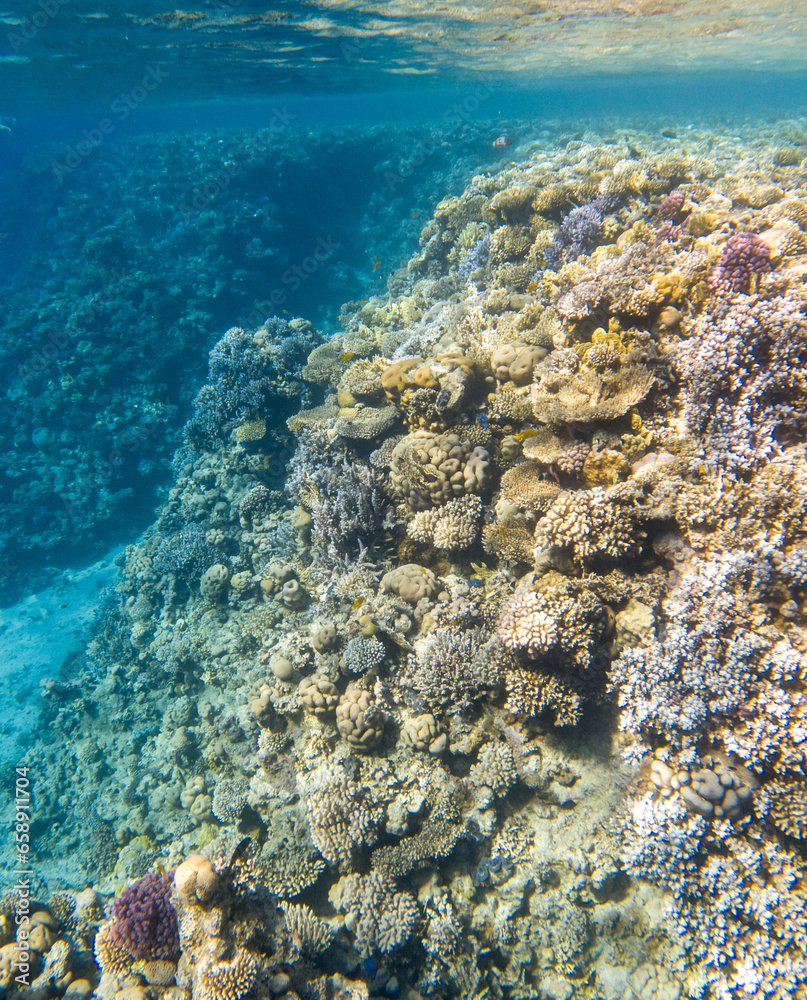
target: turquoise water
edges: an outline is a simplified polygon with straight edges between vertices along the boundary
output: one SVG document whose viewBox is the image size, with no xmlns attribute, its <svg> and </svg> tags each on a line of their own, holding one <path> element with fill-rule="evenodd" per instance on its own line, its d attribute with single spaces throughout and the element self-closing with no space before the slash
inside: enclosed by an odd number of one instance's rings
<svg viewBox="0 0 807 1000">
<path fill-rule="evenodd" d="M 807 295 L 807 21 L 800 3 L 572 0 L 556 4 L 202 2 L 194 9 L 46 0 L 0 9 L 0 736 L 0 890 L 0 990 L 3 996 L 114 1000 L 243 1000 L 356 997 L 624 1000 L 806 996 L 807 456 Z"/>
</svg>

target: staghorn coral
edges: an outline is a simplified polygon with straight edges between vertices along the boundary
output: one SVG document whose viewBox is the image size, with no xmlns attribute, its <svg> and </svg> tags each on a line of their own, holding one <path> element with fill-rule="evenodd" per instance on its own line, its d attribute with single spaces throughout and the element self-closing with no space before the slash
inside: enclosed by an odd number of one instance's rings
<svg viewBox="0 0 807 1000">
<path fill-rule="evenodd" d="M 528 670 L 518 667 L 509 667 L 505 674 L 504 685 L 507 697 L 505 708 L 514 715 L 527 718 L 537 716 L 548 710 L 553 713 L 555 725 L 560 727 L 577 725 L 582 715 L 583 700 L 581 695 L 569 681 L 563 678 L 538 671 Z"/>
<path fill-rule="evenodd" d="M 330 945 L 336 932 L 324 921 L 319 919 L 308 906 L 299 904 L 285 903 L 281 907 L 284 914 L 286 927 L 298 948 L 305 954 L 314 955 L 325 951 Z"/>
<path fill-rule="evenodd" d="M 348 641 L 342 655 L 345 665 L 352 674 L 364 674 L 380 665 L 384 658 L 386 651 L 384 644 L 374 636 L 357 636 Z"/>
<path fill-rule="evenodd" d="M 748 626 L 749 604 L 741 589 L 753 586 L 752 581 L 761 568 L 758 554 L 740 551 L 707 559 L 694 559 L 674 592 L 663 602 L 666 622 L 663 639 L 646 646 L 626 649 L 612 665 L 609 681 L 619 694 L 622 729 L 643 735 L 649 740 L 661 735 L 672 747 L 692 747 L 706 733 L 720 733 L 724 745 L 749 767 L 769 766 L 792 751 L 792 745 L 781 725 L 786 719 L 783 709 L 796 696 L 795 711 L 800 695 L 781 689 L 804 672 L 807 660 L 784 640 L 774 641 L 768 633 Z M 742 707 L 738 722 L 730 724 Z"/>
<path fill-rule="evenodd" d="M 322 432 L 306 431 L 301 434 L 295 454 L 291 461 L 286 487 L 296 502 L 310 511 L 312 518 L 312 548 L 317 559 L 327 566 L 347 568 L 352 563 L 363 560 L 368 552 L 374 551 L 382 544 L 386 533 L 394 524 L 394 513 L 384 490 L 381 475 L 375 470 L 350 458 Z"/>
<path fill-rule="evenodd" d="M 210 352 L 209 379 L 194 399 L 194 413 L 186 428 L 187 439 L 195 446 L 212 449 L 227 438 L 236 425 L 265 416 L 273 408 L 285 415 L 289 413 L 293 402 L 299 401 L 304 391 L 298 372 L 318 339 L 311 329 L 296 329 L 284 320 L 272 318 L 257 333 L 249 333 L 239 328 L 229 329 Z"/>
</svg>

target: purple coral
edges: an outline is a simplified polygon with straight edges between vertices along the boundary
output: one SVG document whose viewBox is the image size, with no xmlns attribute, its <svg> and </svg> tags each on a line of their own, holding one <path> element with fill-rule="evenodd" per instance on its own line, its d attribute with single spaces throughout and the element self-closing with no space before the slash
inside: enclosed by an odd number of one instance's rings
<svg viewBox="0 0 807 1000">
<path fill-rule="evenodd" d="M 573 209 L 564 217 L 556 239 L 545 248 L 544 256 L 548 266 L 556 269 L 565 261 L 574 260 L 589 249 L 600 236 L 603 229 L 603 214 L 612 206 L 612 200 L 604 196 L 592 202 Z"/>
<path fill-rule="evenodd" d="M 709 278 L 711 286 L 717 290 L 738 293 L 749 293 L 752 281 L 757 275 L 772 271 L 769 248 L 755 232 L 741 232 L 729 238 L 718 262 L 712 270 Z"/>
<path fill-rule="evenodd" d="M 683 191 L 676 189 L 663 198 L 659 206 L 659 212 L 662 218 L 669 219 L 674 219 L 681 214 L 686 199 Z"/>
<path fill-rule="evenodd" d="M 156 960 L 173 961 L 177 959 L 180 952 L 177 916 L 171 901 L 173 874 L 163 875 L 149 873 L 125 889 L 112 906 L 113 921 L 109 934 L 113 941 L 135 959 L 152 961 Z"/>
<path fill-rule="evenodd" d="M 679 347 L 674 365 L 684 384 L 685 416 L 690 429 L 703 437 L 709 461 L 722 468 L 751 468 L 775 454 L 783 444 L 801 439 L 807 426 L 807 389 L 803 375 L 807 357 L 807 319 L 800 296 L 790 293 L 767 301 L 742 300 L 730 302 L 720 298 L 698 318 L 689 341 Z"/>
</svg>

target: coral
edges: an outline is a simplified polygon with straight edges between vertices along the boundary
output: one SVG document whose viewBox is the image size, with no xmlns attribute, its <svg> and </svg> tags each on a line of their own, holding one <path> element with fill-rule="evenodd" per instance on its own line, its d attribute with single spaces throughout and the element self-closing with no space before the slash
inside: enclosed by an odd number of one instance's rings
<svg viewBox="0 0 807 1000">
<path fill-rule="evenodd" d="M 590 422 L 622 416 L 648 395 L 654 383 L 654 374 L 642 361 L 632 361 L 629 356 L 616 356 L 614 363 L 601 371 L 571 350 L 554 351 L 535 369 L 535 383 L 530 391 L 534 415 L 544 423 Z"/>
<path fill-rule="evenodd" d="M 94 941 L 94 952 L 95 958 L 103 973 L 111 976 L 116 979 L 123 979 L 131 970 L 135 960 L 129 952 L 113 940 L 111 932 L 113 926 L 111 922 L 101 926 L 95 936 Z"/>
<path fill-rule="evenodd" d="M 575 559 L 583 561 L 605 556 L 613 558 L 637 552 L 644 536 L 632 519 L 629 509 L 619 502 L 618 495 L 611 499 L 612 493 L 598 486 L 590 490 L 560 493 L 535 529 L 536 551 L 553 546 L 569 548 Z"/>
<path fill-rule="evenodd" d="M 194 413 L 186 428 L 186 435 L 193 444 L 212 449 L 227 438 L 237 424 L 264 417 L 271 409 L 289 412 L 289 403 L 282 400 L 299 400 L 303 390 L 298 373 L 304 359 L 316 344 L 316 338 L 309 329 L 305 331 L 294 329 L 285 321 L 273 317 L 257 333 L 251 334 L 239 328 L 229 329 L 210 352 L 209 380 L 198 393 L 194 401 Z"/>
<path fill-rule="evenodd" d="M 239 506 L 239 519 L 242 527 L 249 528 L 259 524 L 269 511 L 272 505 L 273 493 L 264 486 L 259 485 L 252 488 L 243 498 Z"/>
<path fill-rule="evenodd" d="M 519 463 L 506 471 L 501 479 L 501 493 L 510 503 L 529 511 L 545 513 L 562 491 L 554 481 L 546 479 L 540 466 L 534 462 L 527 461 Z"/>
<path fill-rule="evenodd" d="M 511 382 L 517 386 L 526 386 L 532 382 L 536 365 L 546 357 L 548 352 L 547 348 L 533 344 L 529 344 L 516 340 L 495 349 L 491 356 L 491 366 L 496 379 L 501 383 Z"/>
<path fill-rule="evenodd" d="M 518 778 L 518 772 L 512 748 L 505 742 L 488 742 L 480 748 L 476 761 L 471 767 L 468 777 L 471 786 L 483 786 L 490 789 L 496 797 L 501 797 L 515 784 Z"/>
<path fill-rule="evenodd" d="M 302 679 L 298 686 L 298 696 L 306 711 L 314 715 L 324 715 L 335 709 L 340 696 L 339 691 L 327 675 L 321 674 L 314 674 Z"/>
<path fill-rule="evenodd" d="M 511 598 L 500 618 L 497 628 L 497 636 L 509 650 L 524 650 L 529 657 L 536 658 L 544 655 L 559 642 L 558 626 L 566 608 L 556 601 L 537 593 L 517 594 Z M 561 599 L 567 604 L 572 605 L 568 599 Z"/>
<path fill-rule="evenodd" d="M 709 278 L 710 285 L 717 290 L 732 293 L 748 293 L 760 274 L 766 273 L 772 270 L 769 246 L 754 232 L 741 232 L 733 235 L 728 239 L 719 260 L 710 273 Z"/>
<path fill-rule="evenodd" d="M 487 264 L 490 252 L 490 233 L 486 233 L 478 239 L 474 245 L 462 258 L 459 264 L 458 271 L 458 275 L 461 281 L 466 282 L 470 281 L 473 272 Z"/>
<path fill-rule="evenodd" d="M 565 216 L 555 240 L 547 246 L 544 252 L 547 265 L 556 270 L 564 260 L 574 260 L 589 249 L 603 231 L 603 214 L 608 208 L 607 199 L 597 199 L 596 201 L 574 208 Z"/>
<path fill-rule="evenodd" d="M 659 204 L 659 213 L 662 218 L 669 219 L 675 219 L 681 213 L 686 201 L 686 193 L 682 190 L 676 189 L 665 196 Z"/>
<path fill-rule="evenodd" d="M 748 582 L 757 565 L 754 555 L 740 551 L 732 555 L 694 560 L 688 572 L 682 575 L 677 588 L 664 603 L 665 620 L 664 638 L 646 646 L 626 649 L 610 668 L 611 686 L 618 688 L 622 729 L 648 736 L 661 735 L 673 746 L 691 746 L 705 733 L 713 731 L 721 720 L 733 718 L 744 704 L 751 708 L 752 696 L 769 702 L 765 711 L 760 703 L 749 720 L 749 732 L 737 725 L 737 734 L 727 739 L 727 748 L 737 751 L 743 744 L 746 763 L 757 766 L 769 754 L 775 755 L 782 710 L 773 708 L 777 690 L 760 684 L 760 678 L 770 671 L 786 677 L 799 670 L 800 658 L 785 646 L 773 646 L 764 634 L 748 626 L 747 605 L 735 588 Z M 771 721 L 775 725 L 766 750 L 761 734 Z M 787 749 L 787 741 L 781 742 L 782 753 Z M 759 725 L 756 738 L 751 733 Z"/>
<path fill-rule="evenodd" d="M 231 959 L 203 965 L 196 969 L 196 988 L 193 994 L 197 1000 L 242 1000 L 248 994 L 256 980 L 258 969 L 256 961 L 250 953 L 239 948 Z"/>
<path fill-rule="evenodd" d="M 435 717 L 430 712 L 407 719 L 401 728 L 400 733 L 402 743 L 412 749 L 437 755 L 443 752 L 448 747 L 448 737 L 441 729 Z"/>
<path fill-rule="evenodd" d="M 281 898 L 289 898 L 297 895 L 315 883 L 326 867 L 325 861 L 317 855 L 313 848 L 296 842 L 291 844 L 284 842 L 284 850 L 273 849 L 263 854 L 264 870 L 264 879 L 268 890 Z"/>
<path fill-rule="evenodd" d="M 212 603 L 216 603 L 226 594 L 230 579 L 230 569 L 222 563 L 216 563 L 203 573 L 200 582 L 200 591 L 202 596 Z"/>
<path fill-rule="evenodd" d="M 354 674 L 364 674 L 380 665 L 386 653 L 385 646 L 374 636 L 356 636 L 347 643 L 342 656 L 347 669 Z"/>
<path fill-rule="evenodd" d="M 424 598 L 432 599 L 436 597 L 440 589 L 437 579 L 432 571 L 416 564 L 404 564 L 384 574 L 381 580 L 381 591 L 395 594 L 405 601 L 416 604 Z"/>
<path fill-rule="evenodd" d="M 407 893 L 395 892 L 393 883 L 379 871 L 364 875 L 350 875 L 345 878 L 340 909 L 350 914 L 356 948 L 363 957 L 368 958 L 376 951 L 386 954 L 405 943 L 413 932 L 419 919 L 419 910 L 414 898 Z"/>
<path fill-rule="evenodd" d="M 432 712 L 441 708 L 457 711 L 470 706 L 474 701 L 500 686 L 502 665 L 507 656 L 497 640 L 481 629 L 471 629 L 463 633 L 451 628 L 438 628 L 415 641 L 415 653 L 408 658 L 405 668 L 398 673 L 395 682 L 402 690 L 405 696 L 409 695 L 416 707 Z"/>
<path fill-rule="evenodd" d="M 336 707 L 336 720 L 337 728 L 345 741 L 356 751 L 365 752 L 376 747 L 382 738 L 385 718 L 384 713 L 375 705 L 371 692 L 349 685 Z"/>
<path fill-rule="evenodd" d="M 220 560 L 215 548 L 207 541 L 204 530 L 200 525 L 193 524 L 168 537 L 162 539 L 151 561 L 152 568 L 159 573 L 172 573 L 189 584 L 197 583 L 205 571 Z"/>
<path fill-rule="evenodd" d="M 395 408 L 388 406 L 379 408 L 366 406 L 359 408 L 353 407 L 342 408 L 334 424 L 334 428 L 337 434 L 344 438 L 368 441 L 380 439 L 392 429 L 399 419 L 399 415 Z"/>
<path fill-rule="evenodd" d="M 807 781 L 788 783 L 774 781 L 766 785 L 764 791 L 768 802 L 767 815 L 775 826 L 788 836 L 802 841 L 807 840 Z"/>
<path fill-rule="evenodd" d="M 677 350 L 674 367 L 684 382 L 684 411 L 690 430 L 703 436 L 709 452 L 708 460 L 727 468 L 755 466 L 777 452 L 786 439 L 798 440 L 807 420 L 807 380 L 804 373 L 807 362 L 807 321 L 801 296 L 790 293 L 768 301 L 743 299 L 728 304 L 719 302 L 711 306 L 695 323 L 691 338 Z"/>
<path fill-rule="evenodd" d="M 109 932 L 109 941 L 135 959 L 155 960 L 153 959 L 174 960 L 179 956 L 179 940 L 176 915 L 171 900 L 173 877 L 149 873 L 127 888 L 114 902 L 112 908 L 112 922 Z"/>
<path fill-rule="evenodd" d="M 310 511 L 312 518 L 312 546 L 315 556 L 325 565 L 345 568 L 354 562 L 362 560 L 367 552 L 373 551 L 382 543 L 386 532 L 393 527 L 394 520 L 392 506 L 387 498 L 380 473 L 368 466 L 352 460 L 321 432 L 306 431 L 301 434 L 295 454 L 291 461 L 286 487 L 296 502 Z"/>
<path fill-rule="evenodd" d="M 317 954 L 327 950 L 335 934 L 334 929 L 318 918 L 308 906 L 298 904 L 286 903 L 281 906 L 284 914 L 286 927 L 293 939 L 296 945 L 303 953 L 311 955 Z"/>
<path fill-rule="evenodd" d="M 690 766 L 675 770 L 662 760 L 656 758 L 652 763 L 650 779 L 665 799 L 677 792 L 689 810 L 696 814 L 708 817 L 733 818 L 748 810 L 751 803 L 756 782 L 752 786 L 733 768 L 725 762 L 708 755 L 698 762 L 702 765 L 696 769 Z"/>
<path fill-rule="evenodd" d="M 407 532 L 411 538 L 422 543 L 431 544 L 437 548 L 453 551 L 462 551 L 472 546 L 478 537 L 480 520 L 482 513 L 482 501 L 478 496 L 467 495 L 448 502 L 442 507 L 417 513 L 407 527 Z"/>
<path fill-rule="evenodd" d="M 462 790 L 459 786 L 455 789 L 456 797 L 441 793 L 430 801 L 429 812 L 419 832 L 403 838 L 400 843 L 381 847 L 372 852 L 372 869 L 392 879 L 405 877 L 413 871 L 432 863 L 437 859 L 449 856 L 463 836 L 467 836 L 456 799 Z"/>
<path fill-rule="evenodd" d="M 474 447 L 471 442 L 455 433 L 434 435 L 425 431 L 415 431 L 402 439 L 394 448 L 390 457 L 390 484 L 395 496 L 405 500 L 413 510 L 428 510 L 466 493 L 482 493 L 487 486 L 490 478 L 490 463 L 487 451 L 481 446 Z"/>
<path fill-rule="evenodd" d="M 348 778 L 342 769 L 331 767 L 322 770 L 319 780 L 321 785 L 309 794 L 306 800 L 306 808 L 312 839 L 317 849 L 326 860 L 335 864 L 349 865 L 356 848 L 375 841 L 375 820 L 372 812 L 365 802 L 361 786 Z"/>
<path fill-rule="evenodd" d="M 546 710 L 553 711 L 556 726 L 572 726 L 578 723 L 582 714 L 582 699 L 580 694 L 568 683 L 561 678 L 540 672 L 511 666 L 506 672 L 504 684 L 507 696 L 505 708 L 515 715 L 528 718 L 539 715 Z"/>
<path fill-rule="evenodd" d="M 247 787 L 242 781 L 224 780 L 219 780 L 216 784 L 213 792 L 211 810 L 216 818 L 223 823 L 237 823 L 247 803 Z"/>
</svg>

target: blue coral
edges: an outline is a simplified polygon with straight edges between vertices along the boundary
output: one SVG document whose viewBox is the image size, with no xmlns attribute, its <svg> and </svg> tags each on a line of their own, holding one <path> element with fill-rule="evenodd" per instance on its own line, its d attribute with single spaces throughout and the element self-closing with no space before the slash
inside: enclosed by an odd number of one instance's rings
<svg viewBox="0 0 807 1000">
<path fill-rule="evenodd" d="M 254 335 L 239 328 L 229 329 L 210 352 L 209 379 L 194 399 L 194 413 L 186 428 L 187 439 L 195 446 L 215 447 L 226 439 L 237 424 L 246 420 L 264 417 L 272 410 L 274 417 L 290 414 L 296 406 L 283 405 L 283 400 L 291 398 L 298 406 L 305 389 L 300 374 L 308 355 L 318 342 L 314 335 L 294 328 L 284 320 L 272 318 L 262 328 L 262 343 Z"/>
<path fill-rule="evenodd" d="M 462 259 L 459 266 L 458 273 L 460 278 L 464 283 L 468 282 L 473 271 L 487 263 L 489 258 L 490 234 L 488 233 L 478 240 L 471 250 L 466 253 Z"/>
</svg>

